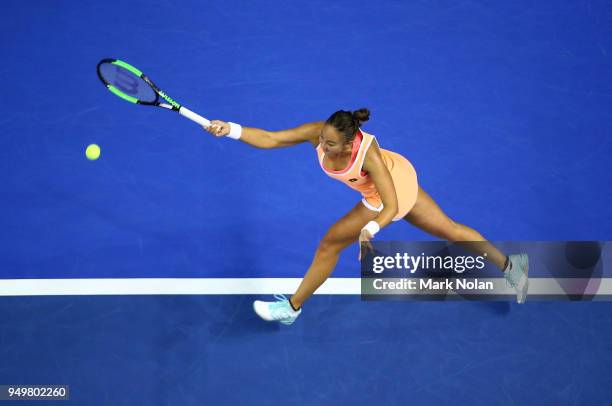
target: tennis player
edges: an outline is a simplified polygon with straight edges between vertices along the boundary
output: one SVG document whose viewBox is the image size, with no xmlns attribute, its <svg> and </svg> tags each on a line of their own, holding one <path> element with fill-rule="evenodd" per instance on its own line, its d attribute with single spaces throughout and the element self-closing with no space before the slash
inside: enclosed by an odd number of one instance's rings
<svg viewBox="0 0 612 406">
<path fill-rule="evenodd" d="M 307 123 L 295 128 L 274 132 L 253 128 L 243 127 L 235 123 L 214 120 L 204 129 L 218 137 L 226 136 L 259 148 L 282 148 L 306 142 L 310 143 L 316 150 L 320 167 L 326 175 L 341 182 L 361 193 L 363 199 L 329 229 L 319 244 L 312 262 L 296 292 L 288 299 L 280 295 L 275 302 L 254 301 L 253 305 L 255 312 L 265 320 L 292 324 L 301 313 L 301 306 L 331 274 L 336 265 L 342 250 L 359 239 L 360 244 L 360 259 L 362 254 L 361 246 L 368 247 L 372 238 L 383 228 L 393 221 L 404 220 L 436 237 L 454 242 L 466 241 L 479 242 L 478 248 L 502 271 L 507 282 L 515 289 L 518 303 L 524 303 L 528 289 L 528 256 L 524 254 L 505 256 L 474 229 L 454 221 L 447 216 L 430 196 L 419 186 L 414 166 L 402 155 L 380 148 L 376 138 L 361 129 L 362 123 L 368 121 L 370 113 L 366 108 L 352 112 L 340 110 L 334 113 L 325 121 Z"/>
</svg>

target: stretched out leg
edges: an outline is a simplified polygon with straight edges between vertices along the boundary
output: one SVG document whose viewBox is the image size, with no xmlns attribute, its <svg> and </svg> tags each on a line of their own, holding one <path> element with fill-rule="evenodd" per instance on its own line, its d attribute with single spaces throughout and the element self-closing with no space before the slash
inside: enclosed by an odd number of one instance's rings
<svg viewBox="0 0 612 406">
<path fill-rule="evenodd" d="M 317 248 L 314 258 L 301 283 L 297 290 L 291 298 L 291 302 L 294 307 L 298 308 L 319 288 L 332 272 L 336 265 L 341 251 L 349 245 L 357 240 L 362 229 L 367 223 L 375 218 L 379 213 L 367 209 L 360 201 L 353 209 L 338 221 L 329 229 Z"/>
<path fill-rule="evenodd" d="M 479 253 L 487 253 L 487 259 L 503 271 L 507 258 L 494 245 L 489 242 L 477 231 L 465 225 L 455 222 L 446 215 L 429 195 L 419 185 L 417 200 L 414 207 L 404 218 L 408 222 L 428 233 L 439 238 L 454 242 L 469 242 L 462 245 L 474 252 Z"/>
</svg>

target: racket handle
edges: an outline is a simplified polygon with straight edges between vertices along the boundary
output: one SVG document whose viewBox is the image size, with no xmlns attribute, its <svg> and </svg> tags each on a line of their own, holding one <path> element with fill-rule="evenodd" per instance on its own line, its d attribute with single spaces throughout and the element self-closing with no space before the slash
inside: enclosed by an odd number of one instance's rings
<svg viewBox="0 0 612 406">
<path fill-rule="evenodd" d="M 210 121 L 194 112 L 190 110 L 183 106 L 181 106 L 179 110 L 179 114 L 199 124 L 206 127 L 210 126 Z"/>
</svg>

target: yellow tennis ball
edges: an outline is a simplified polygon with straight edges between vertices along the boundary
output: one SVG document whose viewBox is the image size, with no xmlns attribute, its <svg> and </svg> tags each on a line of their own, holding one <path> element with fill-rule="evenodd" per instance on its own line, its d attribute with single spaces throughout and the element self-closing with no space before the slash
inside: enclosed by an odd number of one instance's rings
<svg viewBox="0 0 612 406">
<path fill-rule="evenodd" d="M 96 160 L 99 158 L 100 154 L 100 148 L 98 145 L 94 144 L 90 144 L 86 149 L 86 157 L 90 160 Z"/>
</svg>

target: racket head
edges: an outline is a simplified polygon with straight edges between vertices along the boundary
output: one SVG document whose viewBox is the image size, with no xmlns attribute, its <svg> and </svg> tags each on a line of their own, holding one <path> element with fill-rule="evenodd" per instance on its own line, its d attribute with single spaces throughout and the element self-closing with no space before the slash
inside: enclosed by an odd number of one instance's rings
<svg viewBox="0 0 612 406">
<path fill-rule="evenodd" d="M 97 72 L 98 76 L 104 85 L 113 93 L 119 97 L 129 102 L 146 105 L 159 105 L 159 96 L 157 87 L 139 70 L 126 62 L 115 59 L 107 58 L 100 61 L 97 66 Z"/>
</svg>

